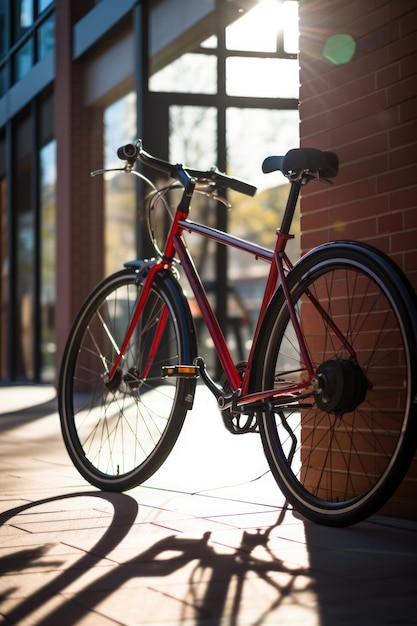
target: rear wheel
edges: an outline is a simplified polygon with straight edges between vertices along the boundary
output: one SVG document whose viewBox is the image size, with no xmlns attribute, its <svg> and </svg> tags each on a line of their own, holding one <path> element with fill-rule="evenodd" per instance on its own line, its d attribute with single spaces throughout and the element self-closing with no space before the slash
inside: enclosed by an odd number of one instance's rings
<svg viewBox="0 0 417 626">
<path fill-rule="evenodd" d="M 309 397 L 299 400 L 289 398 L 285 405 L 272 407 L 260 416 L 260 429 L 265 452 L 275 479 L 294 508 L 311 520 L 324 524 L 341 526 L 359 522 L 377 511 L 393 493 L 406 473 L 415 450 L 417 418 L 415 405 L 417 376 L 415 321 L 416 315 L 415 296 L 400 272 L 386 257 L 371 248 L 347 242 L 320 247 L 304 258 L 288 275 L 288 284 L 308 353 L 316 372 L 317 388 Z M 273 301 L 259 344 L 262 366 L 255 384 L 257 389 L 277 389 L 287 382 L 305 380 L 307 373 L 282 292 Z"/>
<path fill-rule="evenodd" d="M 110 382 L 107 377 L 122 344 L 142 286 L 134 269 L 122 271 L 103 281 L 90 296 L 82 308 L 69 336 L 61 367 L 59 390 L 59 403 L 62 432 L 67 449 L 76 467 L 86 480 L 101 489 L 121 491 L 134 487 L 148 478 L 159 468 L 170 452 L 179 434 L 187 411 L 192 405 L 195 381 L 175 378 L 165 379 L 161 377 L 162 367 L 184 363 L 183 359 L 188 358 L 190 329 L 184 325 L 184 313 L 172 289 L 164 278 L 158 276 L 153 284 L 144 309 L 116 374 Z M 163 336 L 156 345 L 152 342 L 163 322 Z M 150 361 L 148 355 L 155 351 Z"/>
</svg>

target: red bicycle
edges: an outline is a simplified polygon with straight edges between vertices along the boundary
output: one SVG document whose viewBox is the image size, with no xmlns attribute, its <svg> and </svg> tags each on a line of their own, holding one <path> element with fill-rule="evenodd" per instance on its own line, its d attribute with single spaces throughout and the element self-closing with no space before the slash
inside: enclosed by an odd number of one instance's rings
<svg viewBox="0 0 417 626">
<path fill-rule="evenodd" d="M 214 170 L 201 171 L 172 164 L 146 153 L 140 140 L 118 149 L 118 156 L 127 162 L 122 170 L 150 181 L 134 168 L 137 161 L 170 176 L 170 184 L 162 190 L 155 189 L 148 206 L 167 201 L 167 190 L 174 185 L 183 189 L 162 250 L 155 244 L 156 258 L 125 263 L 125 268 L 102 281 L 84 303 L 70 333 L 63 358 L 59 384 L 59 408 L 64 441 L 73 462 L 86 481 L 104 490 L 128 490 L 149 478 L 164 462 L 176 441 L 188 410 L 192 408 L 197 378 L 201 378 L 215 396 L 225 424 L 232 433 L 259 432 L 271 471 L 289 502 L 308 519 L 333 526 L 357 523 L 378 510 L 398 487 L 413 457 L 416 439 L 417 357 L 416 296 L 403 274 L 388 257 L 371 246 L 352 241 L 335 241 L 317 247 L 293 264 L 285 252 L 300 188 L 314 180 L 327 180 L 338 175 L 338 159 L 335 153 L 299 147 L 282 156 L 269 156 L 263 163 L 264 172 L 281 171 L 290 181 L 289 195 L 273 251 L 190 219 L 191 200 L 196 191 L 219 198 L 226 188 L 254 196 L 256 188 Z M 269 274 L 247 361 L 235 365 L 184 238 L 184 234 L 195 233 L 245 252 L 269 264 Z M 198 352 L 194 322 L 186 296 L 177 278 L 180 270 L 188 280 L 224 372 L 221 380 L 214 380 Z"/>
</svg>

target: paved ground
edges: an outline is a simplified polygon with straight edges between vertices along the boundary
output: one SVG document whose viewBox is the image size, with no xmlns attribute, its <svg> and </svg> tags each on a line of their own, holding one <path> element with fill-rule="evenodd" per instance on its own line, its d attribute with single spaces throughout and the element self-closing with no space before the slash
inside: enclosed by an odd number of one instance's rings
<svg viewBox="0 0 417 626">
<path fill-rule="evenodd" d="M 378 516 L 350 529 L 328 529 L 306 523 L 283 508 L 283 499 L 269 475 L 257 435 L 231 436 L 221 425 L 214 403 L 200 387 L 195 405 L 173 453 L 161 470 L 146 484 L 125 494 L 99 493 L 83 481 L 71 465 L 61 440 L 54 391 L 48 387 L 0 387 L 0 624 L 105 626 L 123 624 L 223 626 L 298 625 L 309 626 L 417 624 L 417 525 Z"/>
</svg>

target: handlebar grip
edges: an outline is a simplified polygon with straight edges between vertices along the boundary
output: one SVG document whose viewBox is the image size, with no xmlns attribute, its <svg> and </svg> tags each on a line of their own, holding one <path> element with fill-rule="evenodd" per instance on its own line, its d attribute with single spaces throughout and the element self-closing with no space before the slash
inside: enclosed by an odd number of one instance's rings
<svg viewBox="0 0 417 626">
<path fill-rule="evenodd" d="M 255 186 L 233 178 L 228 180 L 228 184 L 229 188 L 234 190 L 240 193 L 250 196 L 254 196 L 257 190 Z"/>
<path fill-rule="evenodd" d="M 198 179 L 211 180 L 217 184 L 217 185 L 226 189 L 232 189 L 240 193 L 250 196 L 254 196 L 257 190 L 255 186 L 240 180 L 233 178 L 214 169 L 205 172 L 197 170 L 187 169 L 188 173 Z"/>
<path fill-rule="evenodd" d="M 117 155 L 119 159 L 124 160 L 128 160 L 135 159 L 138 155 L 138 153 L 136 145 L 130 143 L 120 147 L 117 150 Z"/>
</svg>

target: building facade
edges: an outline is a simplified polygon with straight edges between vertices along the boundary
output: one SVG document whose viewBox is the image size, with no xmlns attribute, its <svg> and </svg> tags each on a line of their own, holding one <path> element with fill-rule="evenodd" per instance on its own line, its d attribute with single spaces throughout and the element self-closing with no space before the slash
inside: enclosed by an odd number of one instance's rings
<svg viewBox="0 0 417 626">
<path fill-rule="evenodd" d="M 272 150 L 281 136 L 284 150 L 298 143 L 298 78 L 297 41 L 293 34 L 298 22 L 296 1 L 271 0 L 230 2 L 211 0 L 148 0 L 96 1 L 60 0 L 1 0 L 0 5 L 1 34 L 0 67 L 0 178 L 1 189 L 0 382 L 54 382 L 69 327 L 83 299 L 102 276 L 120 267 L 124 260 L 149 253 L 149 242 L 140 216 L 136 215 L 136 190 L 125 181 L 89 176 L 90 171 L 113 163 L 117 147 L 141 135 L 150 152 L 197 166 L 217 166 L 249 180 L 259 178 L 261 162 L 268 150 Z M 218 250 L 207 273 L 226 276 L 224 251 Z M 218 306 L 220 316 L 226 307 L 219 289 Z M 227 213 L 217 216 L 219 226 L 226 226 Z M 284 20 L 290 27 L 282 27 L 283 10 L 290 16 Z M 285 72 L 285 80 L 278 80 L 280 69 Z M 253 24 L 263 24 L 262 34 Z"/>
<path fill-rule="evenodd" d="M 390 253 L 417 289 L 417 164 L 417 80 L 417 11 L 414 0 L 331 0 L 119 0 L 0 0 L 0 384 L 55 382 L 67 331 L 83 299 L 100 279 L 130 257 L 150 255 L 148 236 L 139 212 L 141 192 L 121 177 L 90 177 L 89 172 L 104 165 L 116 166 L 116 147 L 141 136 L 150 152 L 197 167 L 216 166 L 259 187 L 262 200 L 234 211 L 207 215 L 215 227 L 231 227 L 263 242 L 266 211 L 273 210 L 266 201 L 269 181 L 263 180 L 259 166 L 266 155 L 284 152 L 299 143 L 337 151 L 341 160 L 340 174 L 331 188 L 310 185 L 302 196 L 299 246 L 304 250 L 330 239 L 351 238 L 365 240 Z M 246 290 L 263 280 L 221 249 L 201 250 L 200 265 L 209 280 L 215 275 L 219 284 L 216 307 L 220 317 L 227 321 L 226 283 L 231 277 Z M 398 495 L 392 500 L 390 512 L 417 518 L 415 495 L 417 468 L 415 463 Z M 339 47 L 331 47 L 334 35 L 339 36 Z M 300 53 L 298 58 L 298 23 L 300 35 Z"/>
</svg>

